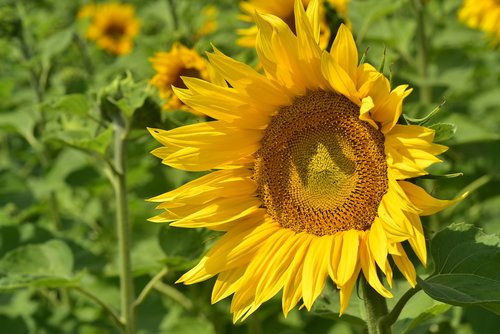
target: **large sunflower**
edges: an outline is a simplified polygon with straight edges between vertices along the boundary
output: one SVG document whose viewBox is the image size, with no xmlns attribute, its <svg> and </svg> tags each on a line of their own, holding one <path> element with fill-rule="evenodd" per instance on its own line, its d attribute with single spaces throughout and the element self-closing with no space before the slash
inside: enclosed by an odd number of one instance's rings
<svg viewBox="0 0 500 334">
<path fill-rule="evenodd" d="M 86 37 L 90 40 L 95 41 L 98 46 L 110 53 L 118 55 L 127 54 L 131 52 L 133 45 L 133 40 L 139 31 L 139 22 L 135 15 L 135 10 L 133 5 L 116 3 L 94 4 L 87 5 L 81 8 L 77 17 L 81 19 L 90 17 L 91 21 L 86 33 Z"/>
<path fill-rule="evenodd" d="M 312 1 L 306 10 L 298 0 L 295 4 L 296 36 L 284 21 L 272 15 L 257 15 L 258 33 L 257 50 L 265 75 L 216 51 L 208 56 L 211 65 L 229 85 L 223 86 L 192 78 L 183 79 L 188 89 L 174 89 L 179 98 L 194 109 L 215 119 L 211 122 L 190 125 L 168 131 L 150 129 L 151 134 L 164 146 L 152 151 L 166 165 L 190 171 L 216 170 L 177 189 L 152 198 L 165 211 L 150 220 L 187 228 L 206 228 L 226 232 L 195 267 L 180 278 L 179 283 L 192 284 L 217 276 L 212 296 L 213 303 L 233 294 L 231 308 L 235 321 L 246 317 L 281 290 L 285 316 L 301 299 L 309 310 L 322 290 L 328 276 L 340 291 L 341 312 L 345 311 L 354 285 L 361 271 L 370 285 L 384 297 L 391 297 L 391 293 L 379 279 L 377 271 L 384 273 L 389 285 L 393 282 L 390 258 L 411 284 L 415 285 L 416 273 L 401 243 L 408 242 L 422 263 L 426 263 L 426 245 L 419 216 L 432 214 L 456 202 L 435 199 L 418 186 L 405 180 L 427 174 L 425 168 L 441 160 L 435 156 L 445 151 L 447 147 L 433 143 L 434 131 L 421 126 L 396 124 L 402 112 L 402 101 L 410 92 L 405 84 L 391 90 L 387 79 L 368 64 L 358 64 L 358 53 L 351 32 L 342 25 L 329 53 L 319 47 L 318 1 Z"/>
<path fill-rule="evenodd" d="M 159 89 L 160 97 L 167 100 L 163 108 L 168 110 L 177 109 L 186 109 L 184 104 L 173 94 L 172 87 L 185 88 L 184 82 L 182 81 L 181 76 L 188 76 L 208 80 L 208 72 L 206 62 L 194 49 L 190 49 L 176 42 L 168 52 L 159 52 L 149 59 L 156 73 L 150 81 L 151 84 Z"/>
<path fill-rule="evenodd" d="M 278 0 L 274 1 L 262 0 L 248 0 L 246 1 L 240 1 L 240 7 L 244 14 L 240 16 L 241 20 L 246 22 L 255 23 L 255 12 L 266 14 L 270 14 L 278 17 L 284 21 L 295 34 L 294 1 L 295 0 Z M 237 31 L 240 36 L 238 44 L 245 47 L 255 47 L 255 43 L 257 36 L 258 28 L 255 24 L 249 28 L 241 29 Z M 320 33 L 320 45 L 324 48 L 328 45 L 330 34 L 330 29 L 326 21 L 323 0 L 320 0 L 320 11 L 319 15 Z M 337 3 L 339 3 L 343 0 L 330 0 L 333 7 L 337 9 Z M 310 0 L 301 0 L 303 6 L 307 8 Z"/>
<path fill-rule="evenodd" d="M 470 0 L 465 0 L 458 14 L 460 20 L 465 23 L 470 27 L 475 29 L 479 29 L 487 33 L 492 38 L 494 43 L 500 43 L 500 0 L 484 0 L 480 1 Z"/>
</svg>

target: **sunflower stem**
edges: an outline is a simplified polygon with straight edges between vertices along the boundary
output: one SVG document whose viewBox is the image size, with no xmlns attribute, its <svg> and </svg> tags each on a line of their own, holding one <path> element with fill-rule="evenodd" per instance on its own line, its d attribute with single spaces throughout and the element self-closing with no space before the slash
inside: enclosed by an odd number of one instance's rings
<svg viewBox="0 0 500 334">
<path fill-rule="evenodd" d="M 425 105 L 429 105 L 432 101 L 432 91 L 431 87 L 428 83 L 428 50 L 427 35 L 425 29 L 425 0 L 414 0 L 413 3 L 416 11 L 417 17 L 417 40 L 418 56 L 419 62 L 418 62 L 420 78 L 421 82 L 420 87 L 420 102 Z"/>
<path fill-rule="evenodd" d="M 117 236 L 119 245 L 119 260 L 120 266 L 119 270 L 120 280 L 121 306 L 121 316 L 124 327 L 124 334 L 135 334 L 134 293 L 130 253 L 131 245 L 130 226 L 128 216 L 126 176 L 126 149 L 127 131 L 125 121 L 120 117 L 116 117 L 113 122 L 115 127 L 114 140 L 114 154 L 113 185 L 115 193 L 116 211 Z"/>
<path fill-rule="evenodd" d="M 361 285 L 363 290 L 364 304 L 367 316 L 367 326 L 369 334 L 391 334 L 391 329 L 389 325 L 381 321 L 388 313 L 386 299 L 382 296 L 370 286 L 366 279 L 362 279 Z"/>
<path fill-rule="evenodd" d="M 417 285 L 413 288 L 409 290 L 399 299 L 397 303 L 391 311 L 386 315 L 379 320 L 379 324 L 381 324 L 385 326 L 390 326 L 395 323 L 399 316 L 402 310 L 408 301 L 418 292 L 422 289 L 419 285 Z"/>
</svg>

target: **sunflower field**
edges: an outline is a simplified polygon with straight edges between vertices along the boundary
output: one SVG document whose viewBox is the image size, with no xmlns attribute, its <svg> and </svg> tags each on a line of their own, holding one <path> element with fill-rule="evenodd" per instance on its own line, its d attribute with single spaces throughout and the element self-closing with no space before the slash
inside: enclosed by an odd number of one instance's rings
<svg viewBox="0 0 500 334">
<path fill-rule="evenodd" d="M 500 1 L 496 0 L 191 0 L 112 1 L 0 0 L 0 332 L 7 334 L 118 334 L 279 334 L 497 333 L 500 320 Z"/>
</svg>

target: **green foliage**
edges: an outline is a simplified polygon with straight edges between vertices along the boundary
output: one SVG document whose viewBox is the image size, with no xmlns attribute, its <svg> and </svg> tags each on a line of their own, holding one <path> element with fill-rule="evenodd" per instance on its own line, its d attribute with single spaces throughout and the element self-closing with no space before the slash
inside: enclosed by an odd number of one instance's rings
<svg viewBox="0 0 500 334">
<path fill-rule="evenodd" d="M 428 278 L 419 281 L 425 292 L 433 298 L 449 304 L 464 306 L 474 305 L 483 307 L 500 315 L 500 275 L 497 266 L 500 261 L 500 238 L 496 235 L 489 235 L 471 225 L 461 224 L 454 224 L 436 234 L 431 243 L 431 254 L 434 264 L 434 271 Z"/>
<path fill-rule="evenodd" d="M 69 247 L 61 240 L 54 239 L 41 244 L 31 244 L 17 248 L 6 253 L 0 260 L 0 291 L 16 289 L 29 286 L 42 287 L 58 287 L 78 285 L 78 278 L 73 276 L 73 256 Z"/>
</svg>

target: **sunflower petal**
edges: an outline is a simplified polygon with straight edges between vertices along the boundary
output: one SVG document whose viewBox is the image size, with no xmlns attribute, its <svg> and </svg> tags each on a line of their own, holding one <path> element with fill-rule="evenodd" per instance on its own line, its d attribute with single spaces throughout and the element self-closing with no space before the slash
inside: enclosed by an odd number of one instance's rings
<svg viewBox="0 0 500 334">
<path fill-rule="evenodd" d="M 357 67 L 358 63 L 358 51 L 353 37 L 351 32 L 348 27 L 342 24 L 339 28 L 330 51 L 333 58 L 347 74 L 352 78 L 356 78 Z"/>
<path fill-rule="evenodd" d="M 423 216 L 431 215 L 440 211 L 464 199 L 468 194 L 467 192 L 463 194 L 452 200 L 442 200 L 435 198 L 427 193 L 424 189 L 412 183 L 404 181 L 399 182 L 410 200 L 414 205 L 423 211 L 419 214 Z"/>
</svg>

